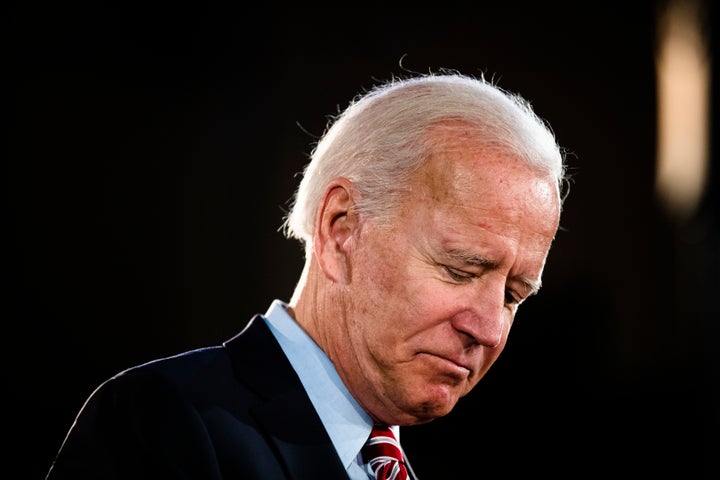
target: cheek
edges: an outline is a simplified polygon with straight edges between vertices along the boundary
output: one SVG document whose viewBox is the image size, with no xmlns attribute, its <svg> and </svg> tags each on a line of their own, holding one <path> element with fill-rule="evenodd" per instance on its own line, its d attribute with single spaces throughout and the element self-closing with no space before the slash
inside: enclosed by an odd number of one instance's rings
<svg viewBox="0 0 720 480">
<path fill-rule="evenodd" d="M 403 295 L 403 287 L 408 276 L 406 271 L 407 265 L 407 260 L 403 255 L 403 250 L 397 237 L 385 232 L 370 233 L 358 244 L 363 246 L 354 252 L 352 264 L 352 274 L 353 298 L 364 298 L 371 303 L 374 308 L 381 307 L 388 302 L 392 302 Z"/>
<path fill-rule="evenodd" d="M 402 248 L 399 243 L 391 241 L 371 244 L 355 255 L 349 295 L 355 313 L 362 318 L 355 319 L 363 325 L 355 325 L 364 331 L 368 341 L 389 345 L 391 341 L 397 342 L 411 334 L 411 330 L 417 327 L 419 308 L 424 292 L 418 287 L 424 277 L 419 273 L 412 270 L 407 248 Z"/>
</svg>

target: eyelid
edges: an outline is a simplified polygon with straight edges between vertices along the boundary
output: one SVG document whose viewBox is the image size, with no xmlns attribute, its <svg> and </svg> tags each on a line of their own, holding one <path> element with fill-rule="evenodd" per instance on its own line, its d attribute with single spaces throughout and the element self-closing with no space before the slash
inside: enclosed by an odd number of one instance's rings
<svg viewBox="0 0 720 480">
<path fill-rule="evenodd" d="M 528 298 L 538 293 L 540 287 L 540 283 L 529 279 L 525 277 L 518 277 L 520 278 L 508 279 L 510 283 L 519 283 L 522 288 L 510 288 L 506 286 L 505 290 L 506 294 L 512 297 L 513 300 L 512 305 L 520 305 Z M 450 277 L 457 281 L 471 280 L 480 276 L 478 273 L 469 272 L 463 269 L 443 264 L 442 265 Z"/>
<path fill-rule="evenodd" d="M 454 267 L 447 265 L 442 265 L 445 270 L 451 278 L 458 281 L 465 280 L 469 280 L 477 277 L 477 274 L 470 272 Z"/>
<path fill-rule="evenodd" d="M 493 270 L 499 268 L 501 264 L 482 255 L 470 254 L 462 250 L 456 250 L 454 249 L 448 252 L 449 257 L 455 260 L 459 264 L 467 266 L 471 268 L 476 268 Z M 523 298 L 529 297 L 537 293 L 541 286 L 541 280 L 525 276 L 525 275 L 511 276 L 509 280 L 517 282 L 523 285 L 519 290 L 524 292 L 528 292 Z M 466 271 L 460 268 L 459 271 Z"/>
<path fill-rule="evenodd" d="M 521 304 L 527 297 L 524 297 L 515 291 L 511 289 L 506 289 L 506 295 L 510 299 L 506 298 L 506 303 L 511 304 L 509 305 L 517 306 Z"/>
</svg>

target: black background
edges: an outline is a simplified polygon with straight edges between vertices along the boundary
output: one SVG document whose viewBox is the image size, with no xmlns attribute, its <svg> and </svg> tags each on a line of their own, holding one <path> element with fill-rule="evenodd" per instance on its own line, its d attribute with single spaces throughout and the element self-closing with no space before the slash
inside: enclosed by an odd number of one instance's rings
<svg viewBox="0 0 720 480">
<path fill-rule="evenodd" d="M 211 4 L 62 2 L 46 5 L 29 2 L 10 8 L 5 77 L 11 77 L 9 147 L 4 169 L 6 316 L 2 329 L 2 393 L 7 460 L 30 478 L 42 478 L 81 404 L 97 384 L 121 369 L 158 357 L 220 342 L 235 334 L 254 313 L 264 312 L 273 298 L 289 299 L 303 262 L 299 243 L 284 239 L 278 229 L 312 145 L 328 120 L 358 92 L 392 75 L 448 68 L 495 78 L 503 88 L 523 94 L 552 125 L 560 143 L 569 150 L 573 182 L 559 234 L 546 269 L 543 292 L 523 305 L 504 354 L 478 387 L 448 417 L 403 431 L 403 443 L 422 479 L 549 474 L 556 478 L 582 478 L 597 474 L 677 474 L 684 478 L 709 477 L 718 459 L 719 284 L 718 147 L 715 134 L 708 189 L 695 216 L 679 224 L 663 213 L 654 195 L 655 129 L 654 31 L 659 2 L 510 2 L 394 7 L 365 3 L 343 7 L 228 7 Z M 716 89 L 712 117 L 718 119 Z M 717 50 L 717 28 L 710 43 Z"/>
</svg>

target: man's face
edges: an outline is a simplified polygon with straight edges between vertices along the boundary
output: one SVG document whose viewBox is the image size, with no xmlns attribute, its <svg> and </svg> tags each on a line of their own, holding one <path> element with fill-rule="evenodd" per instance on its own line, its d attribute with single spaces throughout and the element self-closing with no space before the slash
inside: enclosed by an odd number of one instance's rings
<svg viewBox="0 0 720 480">
<path fill-rule="evenodd" d="M 559 222 L 560 206 L 557 188 L 552 178 L 542 176 L 515 160 L 481 151 L 469 151 L 464 148 L 450 148 L 438 155 L 417 175 L 411 195 L 395 221 L 387 228 L 365 221 L 350 255 L 351 275 L 336 345 L 343 344 L 338 353 L 342 358 L 336 364 L 343 379 L 363 407 L 379 420 L 392 424 L 410 424 L 423 423 L 448 413 L 483 377 L 504 348 L 518 305 L 539 288 L 542 271 Z"/>
</svg>

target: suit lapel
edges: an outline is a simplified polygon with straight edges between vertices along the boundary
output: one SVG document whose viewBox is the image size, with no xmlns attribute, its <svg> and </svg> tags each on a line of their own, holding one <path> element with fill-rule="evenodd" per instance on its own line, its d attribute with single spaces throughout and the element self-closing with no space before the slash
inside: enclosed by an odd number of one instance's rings
<svg viewBox="0 0 720 480">
<path fill-rule="evenodd" d="M 265 426 L 267 432 L 283 458 L 292 478 L 301 479 L 347 479 L 347 474 L 317 414 L 309 400 L 305 401 L 306 395 L 303 391 L 283 397 L 277 397 L 271 401 L 261 405 L 253 411 L 257 421 Z"/>
<path fill-rule="evenodd" d="M 262 317 L 258 315 L 251 320 L 242 332 L 223 344 L 230 350 L 238 380 L 247 385 L 263 400 L 251 409 L 253 416 L 275 446 L 281 463 L 286 467 L 290 478 L 299 480 L 336 479 L 348 479 L 347 474 L 321 421 L 299 379 Z"/>
<path fill-rule="evenodd" d="M 403 450 L 403 455 L 405 459 L 405 464 L 408 471 L 409 476 L 407 477 L 411 480 L 418 480 L 418 478 L 415 473 L 405 452 Z"/>
</svg>

